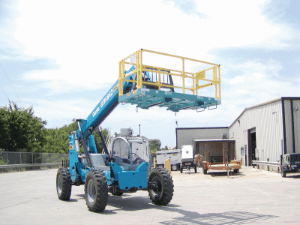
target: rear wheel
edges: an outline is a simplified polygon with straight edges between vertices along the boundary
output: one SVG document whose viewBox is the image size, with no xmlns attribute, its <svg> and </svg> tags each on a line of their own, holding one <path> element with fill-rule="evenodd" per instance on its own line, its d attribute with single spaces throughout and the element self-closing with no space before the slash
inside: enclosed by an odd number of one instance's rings
<svg viewBox="0 0 300 225">
<path fill-rule="evenodd" d="M 283 168 L 281 168 L 281 175 L 282 177 L 286 177 L 286 171 L 283 170 Z"/>
<path fill-rule="evenodd" d="M 177 165 L 172 165 L 172 171 L 177 171 Z"/>
<path fill-rule="evenodd" d="M 239 169 L 235 169 L 234 172 L 235 173 L 239 173 Z"/>
<path fill-rule="evenodd" d="M 203 167 L 203 174 L 207 174 L 207 169 L 204 168 L 204 165 Z"/>
<path fill-rule="evenodd" d="M 56 186 L 58 197 L 61 200 L 69 200 L 70 198 L 72 185 L 71 176 L 68 168 L 59 168 L 57 173 L 56 182 Z"/>
<path fill-rule="evenodd" d="M 102 212 L 105 208 L 107 204 L 108 196 L 108 192 L 107 181 L 105 176 L 103 172 L 99 170 L 91 170 L 87 173 L 86 177 L 85 186 L 85 196 L 86 204 L 89 209 L 90 210 L 96 212 Z"/>
<path fill-rule="evenodd" d="M 122 196 L 123 194 L 123 192 L 115 190 L 111 192 L 113 194 L 111 195 L 118 196 Z"/>
<path fill-rule="evenodd" d="M 156 205 L 167 205 L 171 200 L 173 196 L 174 188 L 173 181 L 171 176 L 166 169 L 163 169 L 156 168 L 152 169 L 149 175 L 149 179 L 148 181 L 149 183 L 148 188 L 149 196 L 152 202 Z"/>
<path fill-rule="evenodd" d="M 115 196 L 122 196 L 123 194 L 123 192 L 117 192 L 112 194 Z"/>
</svg>

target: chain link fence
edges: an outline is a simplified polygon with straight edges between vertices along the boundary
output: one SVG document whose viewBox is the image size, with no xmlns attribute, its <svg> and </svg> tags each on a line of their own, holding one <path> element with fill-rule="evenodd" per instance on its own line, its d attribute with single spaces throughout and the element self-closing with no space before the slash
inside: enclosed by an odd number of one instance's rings
<svg viewBox="0 0 300 225">
<path fill-rule="evenodd" d="M 8 165 L 29 164 L 33 164 L 31 165 L 38 164 L 56 164 L 61 163 L 64 159 L 64 161 L 69 159 L 69 155 L 68 154 L 48 153 L 44 153 L 24 152 L 14 152 L 0 151 L 0 165 Z"/>
</svg>

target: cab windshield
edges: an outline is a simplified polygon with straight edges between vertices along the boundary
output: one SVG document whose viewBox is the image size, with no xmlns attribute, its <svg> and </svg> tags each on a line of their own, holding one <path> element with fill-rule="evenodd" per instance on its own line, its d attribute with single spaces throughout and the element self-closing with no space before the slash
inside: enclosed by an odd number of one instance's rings
<svg viewBox="0 0 300 225">
<path fill-rule="evenodd" d="M 113 141 L 112 148 L 112 156 L 117 164 L 122 167 L 124 167 L 121 169 L 129 170 L 127 169 L 131 170 L 134 169 L 143 162 L 146 160 L 141 159 L 137 154 L 133 153 L 132 152 L 130 145 L 126 139 L 122 137 L 118 137 Z"/>
</svg>

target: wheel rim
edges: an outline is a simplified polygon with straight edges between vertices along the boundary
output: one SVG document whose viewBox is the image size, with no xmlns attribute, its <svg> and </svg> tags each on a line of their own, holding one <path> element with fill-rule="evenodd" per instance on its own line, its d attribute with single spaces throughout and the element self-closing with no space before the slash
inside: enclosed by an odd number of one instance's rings
<svg viewBox="0 0 300 225">
<path fill-rule="evenodd" d="M 161 195 L 163 188 L 161 183 L 161 179 L 157 176 L 154 176 L 151 181 L 157 188 L 151 189 L 151 193 L 153 196 L 157 196 L 159 198 Z"/>
<path fill-rule="evenodd" d="M 96 195 L 96 188 L 93 180 L 89 180 L 87 189 L 87 193 L 88 201 L 92 203 L 95 201 Z"/>
<path fill-rule="evenodd" d="M 59 195 L 62 193 L 62 176 L 60 175 L 57 180 L 57 191 Z"/>
<path fill-rule="evenodd" d="M 177 166 L 172 166 L 172 168 L 174 171 L 177 170 Z"/>
</svg>

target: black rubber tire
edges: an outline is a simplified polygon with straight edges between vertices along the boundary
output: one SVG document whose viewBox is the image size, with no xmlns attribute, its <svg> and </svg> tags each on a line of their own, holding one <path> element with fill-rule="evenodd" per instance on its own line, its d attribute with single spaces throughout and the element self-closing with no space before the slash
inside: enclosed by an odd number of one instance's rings
<svg viewBox="0 0 300 225">
<path fill-rule="evenodd" d="M 150 171 L 148 182 L 157 182 L 160 188 L 159 192 L 154 190 L 149 187 L 148 189 L 150 200 L 156 205 L 166 205 L 172 200 L 174 189 L 173 181 L 171 176 L 169 172 L 164 168 L 155 168 Z"/>
<path fill-rule="evenodd" d="M 122 196 L 123 194 L 123 192 L 114 192 L 116 193 L 112 193 L 112 195 L 117 196 Z"/>
<path fill-rule="evenodd" d="M 197 165 L 196 164 L 194 169 L 196 174 L 197 172 Z"/>
<path fill-rule="evenodd" d="M 177 166 L 175 165 L 171 165 L 171 170 L 173 171 L 177 171 Z"/>
<path fill-rule="evenodd" d="M 207 170 L 206 168 L 205 170 L 203 166 L 203 174 L 207 174 Z"/>
<path fill-rule="evenodd" d="M 281 175 L 282 177 L 286 177 L 286 171 L 283 171 L 282 167 L 281 170 Z"/>
<path fill-rule="evenodd" d="M 239 173 L 239 169 L 235 169 L 237 170 L 234 170 L 234 173 Z"/>
<path fill-rule="evenodd" d="M 61 200 L 68 200 L 70 199 L 72 186 L 71 176 L 68 168 L 59 168 L 57 173 L 56 180 L 56 186 L 58 198 Z"/>
<path fill-rule="evenodd" d="M 85 189 L 85 196 L 86 204 L 89 210 L 95 212 L 102 212 L 105 208 L 107 204 L 108 198 L 108 191 L 107 182 L 106 178 L 104 174 L 101 170 L 91 170 L 86 174 L 85 186 L 84 191 Z"/>
</svg>

